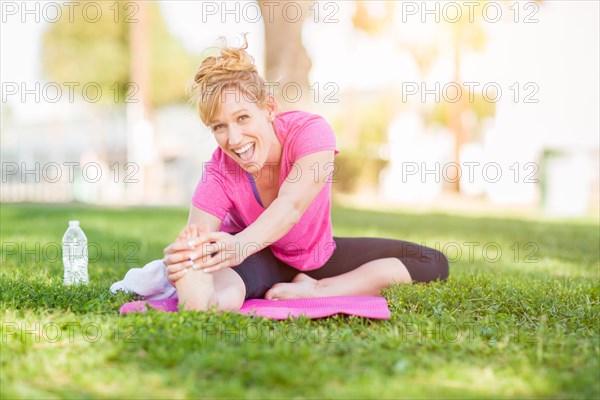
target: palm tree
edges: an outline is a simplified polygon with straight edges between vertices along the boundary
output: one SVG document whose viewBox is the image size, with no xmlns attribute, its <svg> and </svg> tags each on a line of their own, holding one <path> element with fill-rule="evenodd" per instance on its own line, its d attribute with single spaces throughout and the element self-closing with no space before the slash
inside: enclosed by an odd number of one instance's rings
<svg viewBox="0 0 600 400">
<path fill-rule="evenodd" d="M 394 21 L 390 16 L 394 15 L 394 2 L 386 2 L 387 11 L 383 17 L 373 17 L 369 15 L 365 1 L 357 1 L 353 21 L 355 28 L 374 35 L 388 35 L 393 36 L 399 49 L 406 51 L 414 58 L 419 70 L 420 78 L 424 80 L 432 66 L 440 55 L 440 45 L 434 42 L 416 45 L 399 36 L 393 28 Z M 463 13 L 462 17 L 459 21 L 451 23 L 445 22 L 445 29 L 451 34 L 453 47 L 453 79 L 461 88 L 463 93 L 466 93 L 466 89 L 462 83 L 461 76 L 461 55 L 466 49 L 478 50 L 482 49 L 485 42 L 485 33 L 481 25 L 481 18 L 475 18 L 472 23 L 467 20 L 469 16 Z M 461 121 L 461 117 L 468 107 L 464 94 L 459 101 L 450 104 L 450 113 L 448 123 L 455 139 L 455 144 L 453 154 L 454 161 L 458 163 L 461 146 L 468 141 L 468 135 Z M 451 191 L 459 192 L 458 176 L 449 177 Z M 454 168 L 449 171 L 459 173 Z"/>
</svg>

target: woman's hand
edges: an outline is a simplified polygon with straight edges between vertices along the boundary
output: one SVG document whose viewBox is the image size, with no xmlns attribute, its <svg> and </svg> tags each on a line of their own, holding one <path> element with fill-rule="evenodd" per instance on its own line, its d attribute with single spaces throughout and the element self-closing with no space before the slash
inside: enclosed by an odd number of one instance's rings
<svg viewBox="0 0 600 400">
<path fill-rule="evenodd" d="M 244 260 L 249 255 L 236 236 L 225 232 L 205 232 L 199 234 L 198 241 L 201 243 L 200 256 L 193 267 L 195 269 L 200 269 L 207 273 L 213 273 L 225 268 L 229 268 L 241 264 Z"/>
<path fill-rule="evenodd" d="M 163 261 L 167 268 L 167 278 L 173 287 L 175 282 L 183 277 L 187 273 L 189 268 L 194 266 L 194 262 L 200 255 L 200 251 L 202 247 L 202 243 L 198 239 L 199 234 L 208 233 L 208 225 L 197 226 L 193 224 L 187 226 L 179 235 L 174 243 L 165 248 L 163 252 L 164 256 Z"/>
</svg>

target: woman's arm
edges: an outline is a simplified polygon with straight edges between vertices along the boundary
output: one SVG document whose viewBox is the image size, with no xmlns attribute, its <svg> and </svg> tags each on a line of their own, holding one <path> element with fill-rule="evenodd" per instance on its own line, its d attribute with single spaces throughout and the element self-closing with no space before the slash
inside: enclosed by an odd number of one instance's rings
<svg viewBox="0 0 600 400">
<path fill-rule="evenodd" d="M 288 176 L 282 185 L 277 197 L 260 216 L 257 220 L 236 236 L 243 247 L 247 247 L 250 251 L 248 255 L 255 253 L 284 236 L 300 219 L 306 210 L 325 185 L 332 169 L 327 167 L 333 165 L 334 151 L 322 151 L 303 156 L 295 162 L 296 166 L 289 175 L 296 174 L 296 177 Z"/>
<path fill-rule="evenodd" d="M 193 224 L 199 226 L 206 224 L 209 231 L 214 232 L 219 231 L 222 221 L 217 217 L 207 212 L 192 205 L 190 209 L 188 220 L 188 226 Z"/>
<path fill-rule="evenodd" d="M 247 257 L 263 249 L 287 234 L 290 230 L 299 220 L 315 198 L 324 187 L 330 174 L 334 155 L 334 150 L 317 152 L 307 155 L 298 159 L 294 170 L 295 176 L 285 180 L 281 187 L 277 197 L 261 215 L 254 222 L 241 232 L 235 235 L 222 232 L 208 232 L 199 236 L 201 243 L 214 243 L 203 248 L 198 261 L 199 268 L 204 269 L 208 272 L 214 272 L 223 268 L 237 266 Z M 214 256 L 208 258 L 209 253 Z"/>
</svg>

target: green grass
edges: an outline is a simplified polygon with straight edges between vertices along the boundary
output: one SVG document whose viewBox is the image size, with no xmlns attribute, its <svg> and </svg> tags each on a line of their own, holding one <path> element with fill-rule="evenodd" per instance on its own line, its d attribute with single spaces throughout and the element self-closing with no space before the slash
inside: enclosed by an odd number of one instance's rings
<svg viewBox="0 0 600 400">
<path fill-rule="evenodd" d="M 299 319 L 280 322 L 237 315 L 184 312 L 176 314 L 157 312 L 120 316 L 117 308 L 132 296 L 110 294 L 108 288 L 129 269 L 161 257 L 163 247 L 173 239 L 186 221 L 187 210 L 162 208 L 104 209 L 76 206 L 1 205 L 2 267 L 0 274 L 1 320 L 1 398 L 184 398 L 189 397 L 232 398 L 599 398 L 599 228 L 597 220 L 545 220 L 436 214 L 370 212 L 336 207 L 333 212 L 334 235 L 393 237 L 443 249 L 451 260 L 450 280 L 443 283 L 396 286 L 384 292 L 393 315 L 388 322 L 341 316 L 318 320 Z M 79 219 L 90 241 L 90 286 L 63 288 L 59 244 L 69 219 Z"/>
</svg>

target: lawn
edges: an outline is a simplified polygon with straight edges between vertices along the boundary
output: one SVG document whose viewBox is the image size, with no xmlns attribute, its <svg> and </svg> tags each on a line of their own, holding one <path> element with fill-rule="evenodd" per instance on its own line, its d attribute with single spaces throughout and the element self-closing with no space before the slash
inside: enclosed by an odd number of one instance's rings
<svg viewBox="0 0 600 400">
<path fill-rule="evenodd" d="M 128 270 L 162 256 L 162 250 L 185 224 L 188 210 L 176 208 L 111 209 L 76 206 L 1 205 L 2 265 L 0 274 L 1 320 L 1 398 L 345 398 L 596 398 L 600 397 L 599 292 L 600 229 L 597 220 L 538 220 L 519 217 L 477 217 L 436 213 L 372 212 L 336 207 L 333 211 L 334 235 L 395 237 L 441 249 L 450 259 L 450 278 L 447 282 L 396 286 L 384 292 L 393 315 L 387 322 L 341 316 L 318 320 L 299 319 L 280 322 L 237 315 L 184 312 L 176 314 L 157 312 L 120 316 L 117 308 L 132 297 L 124 294 L 110 295 L 108 287 Z M 69 219 L 79 219 L 90 243 L 90 286 L 63 288 L 60 241 Z"/>
</svg>

